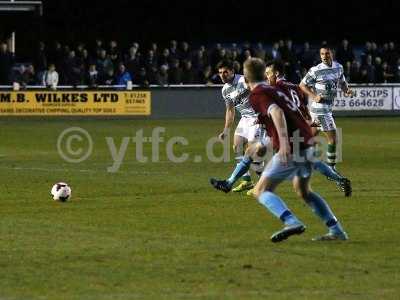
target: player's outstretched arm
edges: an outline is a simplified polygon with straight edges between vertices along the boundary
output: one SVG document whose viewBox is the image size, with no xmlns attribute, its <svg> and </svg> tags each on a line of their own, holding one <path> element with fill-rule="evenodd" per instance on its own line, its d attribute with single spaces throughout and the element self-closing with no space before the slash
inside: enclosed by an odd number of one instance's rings
<svg viewBox="0 0 400 300">
<path fill-rule="evenodd" d="M 219 138 L 222 140 L 229 134 L 229 130 L 231 127 L 234 121 L 235 113 L 235 109 L 233 105 L 228 105 L 226 106 L 225 123 L 224 128 L 222 132 L 219 134 Z"/>
<path fill-rule="evenodd" d="M 285 164 L 288 162 L 290 154 L 290 148 L 288 134 L 287 125 L 284 113 L 280 107 L 276 105 L 275 105 L 270 108 L 270 112 L 269 113 L 272 119 L 278 134 L 279 140 L 279 151 L 278 153 L 280 157 L 281 162 Z"/>
</svg>

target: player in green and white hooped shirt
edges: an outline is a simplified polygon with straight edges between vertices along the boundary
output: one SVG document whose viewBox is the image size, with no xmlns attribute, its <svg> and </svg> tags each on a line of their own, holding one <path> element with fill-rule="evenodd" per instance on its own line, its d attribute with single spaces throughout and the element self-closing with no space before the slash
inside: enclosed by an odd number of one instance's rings
<svg viewBox="0 0 400 300">
<path fill-rule="evenodd" d="M 300 87 L 309 98 L 311 102 L 310 114 L 315 125 L 320 130 L 324 132 L 328 141 L 327 162 L 330 166 L 334 167 L 336 163 L 336 125 L 332 113 L 332 108 L 338 89 L 340 89 L 344 92 L 345 96 L 353 96 L 353 91 L 350 90 L 344 76 L 343 66 L 333 60 L 331 48 L 325 45 L 320 48 L 321 63 L 316 66 L 312 67 L 300 83 Z"/>
<path fill-rule="evenodd" d="M 219 139 L 223 139 L 229 134 L 229 130 L 234 123 L 235 111 L 239 112 L 241 117 L 234 134 L 233 148 L 236 160 L 240 163 L 242 159 L 247 146 L 259 141 L 268 142 L 263 139 L 267 139 L 264 128 L 259 123 L 257 114 L 250 105 L 249 98 L 250 91 L 245 83 L 244 76 L 239 74 L 235 74 L 232 61 L 224 61 L 219 62 L 217 67 L 219 75 L 224 85 L 222 89 L 222 96 L 226 105 L 225 120 L 223 131 L 219 135 Z M 242 180 L 239 185 L 231 190 L 234 192 L 240 192 L 254 188 L 251 180 L 250 173 L 247 171 L 241 178 Z M 263 166 L 261 162 L 253 163 L 254 170 L 258 173 L 261 173 Z"/>
</svg>

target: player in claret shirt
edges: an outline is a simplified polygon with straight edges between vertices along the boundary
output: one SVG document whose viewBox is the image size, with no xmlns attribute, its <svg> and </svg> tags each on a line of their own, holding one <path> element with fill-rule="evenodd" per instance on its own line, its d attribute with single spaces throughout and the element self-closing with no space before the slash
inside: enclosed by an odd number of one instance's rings
<svg viewBox="0 0 400 300">
<path fill-rule="evenodd" d="M 244 63 L 244 75 L 251 92 L 249 97 L 252 107 L 256 111 L 266 127 L 276 153 L 265 168 L 254 190 L 254 194 L 260 203 L 284 223 L 284 228 L 271 236 L 271 241 L 279 242 L 295 234 L 302 234 L 305 230 L 305 226 L 288 208 L 284 202 L 274 191 L 281 182 L 288 179 L 292 180 L 294 188 L 299 196 L 303 198 L 317 216 L 325 223 L 329 230 L 327 234 L 316 238 L 313 240 L 347 240 L 348 238 L 341 225 L 324 199 L 310 189 L 310 180 L 312 172 L 312 162 L 314 158 L 313 135 L 311 128 L 298 108 L 288 96 L 277 88 L 268 85 L 264 82 L 266 65 L 261 59 L 251 58 Z"/>
</svg>

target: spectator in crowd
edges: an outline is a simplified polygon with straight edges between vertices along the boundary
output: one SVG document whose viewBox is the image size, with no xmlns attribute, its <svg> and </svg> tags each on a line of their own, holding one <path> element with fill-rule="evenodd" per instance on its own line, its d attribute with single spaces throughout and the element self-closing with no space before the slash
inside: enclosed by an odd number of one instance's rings
<svg viewBox="0 0 400 300">
<path fill-rule="evenodd" d="M 269 56 L 272 58 L 270 59 L 276 60 L 280 60 L 281 58 L 281 54 L 279 48 L 279 43 L 275 42 L 272 47 L 271 52 Z"/>
<path fill-rule="evenodd" d="M 6 43 L 1 43 L 0 46 L 0 85 L 8 85 L 10 82 L 10 75 L 12 67 L 14 63 L 14 57 L 12 53 L 8 50 L 8 47 Z"/>
<path fill-rule="evenodd" d="M 158 63 L 157 58 L 153 50 L 149 50 L 146 57 L 145 58 L 144 65 L 147 70 L 148 71 L 155 67 L 156 68 L 158 67 Z"/>
<path fill-rule="evenodd" d="M 169 82 L 168 75 L 168 66 L 164 64 L 160 66 L 160 70 L 157 75 L 157 80 L 156 84 L 162 86 L 167 86 Z"/>
<path fill-rule="evenodd" d="M 209 65 L 207 65 L 204 69 L 200 71 L 199 76 L 199 83 L 202 84 L 212 84 L 212 78 L 214 74 L 213 75 L 212 67 Z"/>
<path fill-rule="evenodd" d="M 152 44 L 151 42 L 150 50 L 152 50 L 154 54 L 155 57 L 158 57 L 159 55 L 158 44 L 154 42 Z"/>
<path fill-rule="evenodd" d="M 123 85 L 125 86 L 129 83 L 127 82 L 132 82 L 132 78 L 131 74 L 127 71 L 125 65 L 122 63 L 120 63 L 118 69 L 118 71 L 116 75 L 116 84 L 119 85 Z"/>
<path fill-rule="evenodd" d="M 14 68 L 12 76 L 12 80 L 13 84 L 18 84 L 20 88 L 25 88 L 26 86 L 26 84 L 23 79 L 23 73 L 24 73 L 26 68 L 25 67 L 22 63 L 20 66 Z"/>
<path fill-rule="evenodd" d="M 395 82 L 400 82 L 400 58 L 399 58 L 396 65 L 394 69 L 395 77 Z"/>
<path fill-rule="evenodd" d="M 257 42 L 256 49 L 255 48 L 254 52 L 255 57 L 261 58 L 263 60 L 267 59 L 266 58 L 266 52 L 262 43 L 260 41 L 258 44 Z M 231 59 L 234 60 L 236 59 Z"/>
<path fill-rule="evenodd" d="M 102 50 L 105 50 L 105 46 L 104 48 L 103 41 L 100 39 L 96 39 L 94 51 L 96 57 L 99 58 Z"/>
<path fill-rule="evenodd" d="M 383 72 L 383 82 L 386 83 L 393 83 L 395 78 L 395 74 L 394 74 L 392 69 L 388 63 L 387 62 L 383 62 L 382 66 Z"/>
<path fill-rule="evenodd" d="M 366 63 L 362 66 L 362 73 L 364 77 L 363 82 L 370 83 L 374 83 L 376 80 L 376 70 L 374 65 L 373 64 L 372 60 L 372 56 L 373 55 L 369 54 L 366 59 Z"/>
<path fill-rule="evenodd" d="M 189 46 L 190 45 L 186 42 L 182 42 L 181 47 L 179 54 L 180 61 L 191 60 L 191 54 Z"/>
<path fill-rule="evenodd" d="M 387 63 L 388 63 L 390 67 L 394 67 L 397 63 L 397 61 L 399 57 L 399 55 L 396 49 L 394 42 L 389 42 L 389 47 L 388 52 Z"/>
<path fill-rule="evenodd" d="M 354 60 L 351 65 L 350 75 L 349 82 L 356 83 L 362 83 L 361 72 L 361 62 L 356 60 Z"/>
<path fill-rule="evenodd" d="M 164 48 L 163 51 L 160 56 L 158 60 L 159 67 L 160 66 L 169 66 L 171 62 L 170 52 L 168 48 Z"/>
<path fill-rule="evenodd" d="M 114 40 L 113 39 L 110 43 L 109 53 L 110 57 L 111 60 L 114 66 L 118 65 L 121 61 L 121 57 L 120 50 L 119 50 L 117 42 Z"/>
<path fill-rule="evenodd" d="M 100 78 L 99 79 L 99 74 L 96 68 L 96 65 L 94 64 L 90 64 L 89 69 L 86 75 L 87 75 L 86 80 L 88 86 L 92 88 L 94 88 L 98 86 Z"/>
<path fill-rule="evenodd" d="M 36 68 L 39 72 L 42 72 L 47 69 L 47 54 L 45 48 L 46 48 L 44 42 L 39 42 L 39 46 L 36 52 L 36 54 L 34 58 L 34 64 Z"/>
<path fill-rule="evenodd" d="M 137 75 L 135 76 L 134 77 L 133 83 L 143 87 L 147 87 L 150 85 L 149 78 L 148 78 L 146 69 L 143 67 L 142 67 Z"/>
<path fill-rule="evenodd" d="M 182 79 L 182 83 L 185 84 L 196 84 L 198 81 L 198 73 L 192 68 L 192 64 L 190 60 L 185 60 L 183 63 Z"/>
<path fill-rule="evenodd" d="M 367 41 L 369 42 L 366 42 L 365 47 L 361 55 L 361 61 L 362 65 L 365 65 L 367 62 L 367 57 L 370 55 L 372 55 L 372 46 L 371 42 Z"/>
<path fill-rule="evenodd" d="M 84 71 L 83 69 L 84 67 L 81 62 L 76 56 L 76 53 L 73 49 L 69 54 L 65 61 L 64 65 L 63 82 L 64 84 L 69 85 L 77 86 L 78 85 L 83 84 L 84 76 Z"/>
<path fill-rule="evenodd" d="M 383 83 L 384 81 L 384 73 L 382 63 L 382 61 L 380 57 L 375 57 L 375 64 L 374 62 L 376 75 L 375 79 L 375 83 Z"/>
<path fill-rule="evenodd" d="M 114 69 L 108 69 L 107 72 L 101 75 L 100 76 L 100 81 L 101 85 L 111 86 L 116 84 L 116 80 L 114 72 Z"/>
<path fill-rule="evenodd" d="M 336 53 L 336 59 L 340 64 L 344 65 L 348 62 L 352 62 L 354 59 L 355 58 L 353 50 L 349 44 L 348 40 L 346 39 L 344 39 L 339 47 L 337 48 Z M 371 49 L 371 54 L 372 52 L 372 47 Z"/>
<path fill-rule="evenodd" d="M 96 65 L 97 69 L 101 76 L 109 73 L 109 70 L 114 70 L 114 66 L 111 60 L 107 55 L 107 54 L 106 50 L 102 49 L 100 52 L 100 56 L 97 61 Z"/>
<path fill-rule="evenodd" d="M 175 40 L 171 40 L 170 42 L 170 46 L 169 51 L 171 59 L 179 59 L 179 55 L 177 45 L 177 41 Z"/>
<path fill-rule="evenodd" d="M 309 42 L 304 42 L 302 50 L 298 53 L 298 57 L 301 67 L 302 67 L 308 70 L 313 66 L 315 65 L 316 57 L 316 51 L 313 51 L 310 47 L 310 46 Z"/>
<path fill-rule="evenodd" d="M 54 64 L 49 64 L 48 70 L 43 73 L 42 80 L 42 85 L 53 89 L 56 89 L 58 85 L 59 80 L 59 76 L 55 66 Z"/>
<path fill-rule="evenodd" d="M 210 55 L 211 60 L 211 62 L 210 60 L 212 66 L 216 66 L 221 59 L 222 59 L 221 56 L 222 45 L 219 43 L 218 42 L 215 46 L 215 48 L 211 50 L 211 57 Z"/>
<path fill-rule="evenodd" d="M 181 66 L 180 68 L 180 63 L 178 59 L 174 59 L 170 68 L 169 71 L 168 78 L 169 76 L 169 83 L 172 84 L 182 84 L 182 75 L 183 77 Z"/>
<path fill-rule="evenodd" d="M 25 84 L 26 85 L 32 86 L 37 84 L 38 83 L 34 66 L 31 64 L 29 64 L 23 73 L 22 77 L 23 81 Z"/>
<path fill-rule="evenodd" d="M 126 66 L 127 69 L 130 74 L 135 74 L 139 73 L 139 72 L 141 65 L 139 56 L 137 54 L 137 48 L 133 46 L 129 48 L 129 52 L 127 58 L 125 62 Z"/>
</svg>

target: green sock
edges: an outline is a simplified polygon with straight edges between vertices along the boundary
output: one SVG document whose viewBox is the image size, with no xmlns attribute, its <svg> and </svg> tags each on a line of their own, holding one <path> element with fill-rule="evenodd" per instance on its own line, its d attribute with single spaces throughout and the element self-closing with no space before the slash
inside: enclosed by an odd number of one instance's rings
<svg viewBox="0 0 400 300">
<path fill-rule="evenodd" d="M 334 166 L 336 163 L 336 144 L 328 144 L 327 157 L 327 163 L 332 166 Z"/>
</svg>

